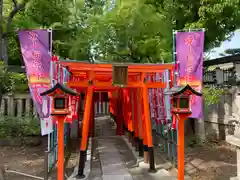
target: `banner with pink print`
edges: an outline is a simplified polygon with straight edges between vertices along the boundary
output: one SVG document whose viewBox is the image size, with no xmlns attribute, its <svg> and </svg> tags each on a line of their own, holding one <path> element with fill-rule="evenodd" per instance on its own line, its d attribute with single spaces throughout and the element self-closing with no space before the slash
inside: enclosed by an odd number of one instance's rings
<svg viewBox="0 0 240 180">
<path fill-rule="evenodd" d="M 20 43 L 21 51 L 25 65 L 26 69 L 26 73 L 28 78 L 30 92 L 35 106 L 38 114 L 41 120 L 44 121 L 44 129 L 41 121 L 42 134 L 43 135 L 50 133 L 52 130 L 51 118 L 50 113 L 50 97 L 44 97 L 40 96 L 40 93 L 45 91 L 50 88 L 50 68 L 51 56 L 49 52 L 50 50 L 50 44 L 49 31 L 44 29 L 41 30 L 33 30 L 19 31 L 18 35 Z"/>
<path fill-rule="evenodd" d="M 202 30 L 203 31 L 181 32 L 177 32 L 176 35 L 176 54 L 177 62 L 178 60 L 180 66 L 179 69 L 179 75 L 178 84 L 180 85 L 184 85 L 188 84 L 190 85 L 196 90 L 200 92 L 202 91 L 203 66 L 204 46 L 204 31 Z M 192 96 L 191 98 L 192 118 L 203 118 L 203 111 L 202 107 L 203 107 L 202 97 Z"/>
</svg>

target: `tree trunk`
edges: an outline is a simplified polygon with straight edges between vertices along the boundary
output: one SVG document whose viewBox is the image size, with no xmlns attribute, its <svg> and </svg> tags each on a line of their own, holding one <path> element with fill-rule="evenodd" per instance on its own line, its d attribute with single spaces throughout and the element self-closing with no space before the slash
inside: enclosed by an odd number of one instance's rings
<svg viewBox="0 0 240 180">
<path fill-rule="evenodd" d="M 13 9 L 10 13 L 7 19 L 6 30 L 7 31 L 3 34 L 2 38 L 3 36 L 3 57 L 5 65 L 8 65 L 8 40 L 9 34 L 11 30 L 11 27 L 12 21 L 14 17 L 18 12 L 23 10 L 24 9 L 26 4 L 29 1 L 27 0 L 23 1 L 21 4 L 17 3 L 17 1 L 16 0 L 12 0 L 13 5 Z"/>
<path fill-rule="evenodd" d="M 3 27 L 2 29 L 3 19 L 3 0 L 0 0 L 0 60 L 3 60 L 3 37 L 2 39 L 3 35 L 3 31 L 2 33 Z"/>
</svg>

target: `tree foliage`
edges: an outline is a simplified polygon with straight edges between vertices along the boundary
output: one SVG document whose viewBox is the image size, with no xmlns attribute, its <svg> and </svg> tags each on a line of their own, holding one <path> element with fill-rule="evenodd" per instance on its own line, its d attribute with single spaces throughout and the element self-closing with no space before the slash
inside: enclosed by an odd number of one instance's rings
<svg viewBox="0 0 240 180">
<path fill-rule="evenodd" d="M 205 88 L 203 89 L 204 101 L 205 106 L 207 107 L 214 104 L 218 104 L 220 101 L 221 96 L 223 96 L 225 92 L 224 89 L 213 87 L 208 87 L 210 88 Z"/>
<path fill-rule="evenodd" d="M 227 49 L 223 52 L 225 53 L 221 53 L 220 56 L 227 56 L 236 55 L 240 55 L 240 48 L 230 48 L 232 49 Z"/>
<path fill-rule="evenodd" d="M 201 28 L 205 28 L 206 32 L 205 45 L 205 50 L 207 51 L 214 47 L 219 46 L 222 41 L 230 38 L 235 29 L 239 28 L 240 22 L 240 0 L 164 0 L 71 0 L 19 0 L 18 3 L 26 2 L 24 9 L 15 14 L 12 20 L 8 46 L 9 64 L 21 64 L 21 60 L 18 41 L 16 34 L 17 29 L 40 28 L 53 28 L 54 48 L 57 54 L 64 57 L 68 57 L 81 60 L 103 61 L 140 62 L 170 62 L 172 53 L 172 29 Z M 3 31 L 6 31 L 8 17 L 14 8 L 14 0 L 5 0 L 3 6 Z"/>
<path fill-rule="evenodd" d="M 220 45 L 222 41 L 229 39 L 233 34 L 234 30 L 240 26 L 240 20 L 239 22 L 240 14 L 240 1 L 236 0 L 232 1 L 233 0 L 171 0 L 173 1 L 165 0 L 145 0 L 146 3 L 149 4 L 159 12 L 164 14 L 170 19 L 174 22 L 173 27 L 177 30 L 181 29 L 196 28 L 205 28 L 206 32 L 205 42 L 205 49 L 208 50 L 215 47 Z"/>
</svg>

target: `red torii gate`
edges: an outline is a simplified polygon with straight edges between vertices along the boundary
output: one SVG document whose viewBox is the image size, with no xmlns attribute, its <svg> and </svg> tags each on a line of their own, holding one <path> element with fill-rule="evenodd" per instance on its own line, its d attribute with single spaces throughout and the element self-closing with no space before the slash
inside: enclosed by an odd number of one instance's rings
<svg viewBox="0 0 240 180">
<path fill-rule="evenodd" d="M 99 91 L 104 91 L 109 93 L 110 101 L 110 112 L 116 116 L 117 130 L 117 135 L 123 135 L 123 126 L 129 131 L 133 137 L 139 139 L 139 143 L 143 144 L 145 157 L 149 156 L 149 172 L 156 172 L 154 160 L 154 155 L 152 137 L 152 131 L 149 106 L 148 91 L 149 88 L 165 88 L 167 83 L 147 81 L 146 75 L 153 74 L 169 70 L 173 78 L 174 64 L 92 64 L 80 62 L 66 61 L 60 61 L 60 64 L 68 69 L 71 74 L 70 80 L 67 84 L 68 87 L 86 92 L 86 96 L 82 132 L 82 136 L 80 150 L 79 168 L 77 178 L 84 178 L 84 169 L 85 155 L 87 148 L 88 137 L 91 121 L 91 113 L 92 115 L 91 109 L 93 101 L 93 93 Z M 119 84 L 114 82 L 114 68 L 118 67 L 123 67 L 127 68 L 127 78 L 124 84 Z M 132 92 L 132 97 L 134 100 L 134 108 L 133 112 L 129 112 L 131 108 L 129 108 L 129 101 L 131 96 L 130 91 Z M 136 114 L 133 121 L 132 117 L 132 113 Z M 60 133 L 59 136 L 63 136 Z"/>
</svg>

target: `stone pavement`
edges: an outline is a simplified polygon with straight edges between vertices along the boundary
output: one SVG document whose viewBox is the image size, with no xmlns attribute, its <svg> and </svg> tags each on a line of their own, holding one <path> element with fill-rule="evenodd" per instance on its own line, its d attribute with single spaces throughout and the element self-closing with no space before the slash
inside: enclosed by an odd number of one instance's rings
<svg viewBox="0 0 240 180">
<path fill-rule="evenodd" d="M 118 140 L 118 138 L 113 138 L 107 139 L 103 138 L 105 139 L 100 139 L 98 140 L 99 146 L 98 146 L 100 162 L 101 162 L 102 174 L 102 179 L 105 180 L 110 180 L 114 179 L 119 180 L 133 180 L 132 176 L 131 175 L 128 171 L 128 169 L 125 162 L 122 157 L 119 151 L 116 146 L 116 140 Z"/>
<path fill-rule="evenodd" d="M 90 166 L 85 167 L 85 172 L 90 172 L 86 179 L 91 180 L 156 180 L 176 180 L 176 177 L 172 177 L 168 171 L 164 169 L 158 168 L 158 172 L 154 174 L 148 173 L 148 169 L 149 165 L 142 162 L 137 162 L 136 156 L 127 143 L 123 137 L 116 136 L 116 126 L 114 122 L 108 117 L 104 118 L 96 118 L 96 137 L 92 141 L 92 151 L 91 164 L 90 169 L 86 169 Z"/>
</svg>

